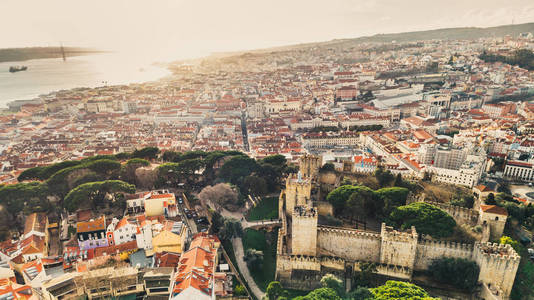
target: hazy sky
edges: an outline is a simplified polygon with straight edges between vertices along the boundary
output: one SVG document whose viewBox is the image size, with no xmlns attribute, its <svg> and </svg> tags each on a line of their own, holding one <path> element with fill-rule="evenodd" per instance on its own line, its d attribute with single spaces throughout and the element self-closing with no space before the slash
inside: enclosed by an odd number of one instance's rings
<svg viewBox="0 0 534 300">
<path fill-rule="evenodd" d="M 323 1 L 309 0 L 191 0 L 187 1 L 173 0 L 45 0 L 0 0 L 0 48 L 41 45 L 57 46 L 61 42 L 68 46 L 88 46 L 116 50 L 128 50 L 160 57 L 187 56 L 193 53 L 204 54 L 211 51 L 241 50 L 313 41 L 320 41 L 381 33 L 398 32 L 462 26 L 475 26 L 484 27 L 504 24 L 534 22 L 534 0 L 433 0 L 327 0 Z"/>
</svg>

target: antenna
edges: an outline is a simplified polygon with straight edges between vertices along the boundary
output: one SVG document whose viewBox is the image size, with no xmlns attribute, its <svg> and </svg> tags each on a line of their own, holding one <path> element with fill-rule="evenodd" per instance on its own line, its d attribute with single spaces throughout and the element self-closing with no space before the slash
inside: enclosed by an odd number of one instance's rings
<svg viewBox="0 0 534 300">
<path fill-rule="evenodd" d="M 63 61 L 66 61 L 66 57 L 63 45 L 61 42 L 60 47 L 62 55 Z"/>
</svg>

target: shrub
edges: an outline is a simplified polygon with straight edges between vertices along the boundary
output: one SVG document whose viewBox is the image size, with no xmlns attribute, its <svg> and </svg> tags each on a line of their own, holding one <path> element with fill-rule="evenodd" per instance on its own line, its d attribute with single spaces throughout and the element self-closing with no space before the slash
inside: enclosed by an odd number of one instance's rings
<svg viewBox="0 0 534 300">
<path fill-rule="evenodd" d="M 456 223 L 452 217 L 444 211 L 437 207 L 427 203 L 421 202 L 414 203 L 396 208 L 390 215 L 390 221 L 394 223 L 398 228 L 407 229 L 414 225 L 418 233 L 427 234 L 437 238 L 448 237 L 453 234 Z"/>
<path fill-rule="evenodd" d="M 428 271 L 432 278 L 440 282 L 449 284 L 465 290 L 473 290 L 476 286 L 478 280 L 479 272 L 480 271 L 478 265 L 473 261 L 461 258 L 443 258 L 434 259 L 429 267 Z"/>
</svg>

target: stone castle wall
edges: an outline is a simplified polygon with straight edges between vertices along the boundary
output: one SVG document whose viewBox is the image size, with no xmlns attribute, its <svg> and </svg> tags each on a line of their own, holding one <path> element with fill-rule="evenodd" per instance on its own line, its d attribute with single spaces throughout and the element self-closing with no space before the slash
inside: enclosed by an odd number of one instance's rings
<svg viewBox="0 0 534 300">
<path fill-rule="evenodd" d="M 381 234 L 364 232 L 347 229 L 322 226 L 317 226 L 317 255 L 291 255 L 279 251 L 277 261 L 277 279 L 284 283 L 291 281 L 291 275 L 294 270 L 303 270 L 317 272 L 321 274 L 329 270 L 344 271 L 349 265 L 354 271 L 359 271 L 359 262 L 372 262 L 377 263 L 377 273 L 383 275 L 401 279 L 411 279 L 414 270 L 421 271 L 427 270 L 434 259 L 446 257 L 462 258 L 475 261 L 480 269 L 479 282 L 486 284 L 494 290 L 502 291 L 504 300 L 510 295 L 519 264 L 520 258 L 514 250 L 508 245 L 500 245 L 488 243 L 465 244 L 419 238 L 414 228 L 411 232 L 398 232 L 383 225 Z M 279 250 L 282 247 L 279 242 Z"/>
<path fill-rule="evenodd" d="M 429 201 L 424 202 L 435 206 L 443 210 L 453 217 L 458 224 L 467 224 L 472 226 L 477 224 L 479 217 L 479 212 L 473 209 L 470 209 L 459 206 L 454 205 L 435 202 Z"/>
<path fill-rule="evenodd" d="M 292 253 L 300 255 L 316 255 L 317 251 L 317 225 L 318 215 L 315 210 L 300 206 L 293 211 L 292 218 L 292 232 L 297 234 L 292 235 L 291 243 Z"/>
<path fill-rule="evenodd" d="M 429 267 L 433 260 L 438 258 L 445 257 L 451 257 L 460 258 L 471 259 L 473 251 L 473 245 L 450 242 L 431 240 L 421 239 L 418 243 L 417 247 L 416 256 L 414 267 L 415 270 L 425 270 Z"/>
<path fill-rule="evenodd" d="M 322 216 L 329 215 L 333 216 L 334 212 L 333 211 L 333 206 L 329 202 L 321 201 L 314 201 L 314 207 L 316 207 L 319 215 L 324 215 Z"/>
<path fill-rule="evenodd" d="M 510 245 L 495 244 L 489 243 L 476 243 L 474 249 L 472 258 L 478 265 L 480 269 L 479 281 L 502 290 L 505 295 L 510 295 L 513 285 L 515 279 L 515 275 L 519 266 L 520 260 L 520 256 L 514 251 Z"/>
<path fill-rule="evenodd" d="M 380 234 L 369 233 L 330 227 L 319 226 L 317 232 L 317 247 L 319 252 L 324 255 L 346 258 L 348 260 L 357 260 L 373 262 L 379 262 L 380 256 L 380 250 L 379 252 L 381 241 Z"/>
<path fill-rule="evenodd" d="M 487 286 L 489 290 L 501 291 L 502 299 L 508 299 L 514 282 L 520 259 L 516 252 L 509 246 L 486 243 L 465 244 L 427 239 L 418 235 L 413 226 L 409 232 L 400 232 L 383 224 L 380 233 L 365 232 L 356 230 L 318 225 L 319 205 L 310 198 L 312 187 L 316 181 L 316 173 L 309 168 L 318 161 L 307 158 L 301 162 L 301 167 L 307 168 L 306 175 L 311 177 L 289 176 L 280 197 L 280 210 L 283 225 L 279 232 L 277 250 L 276 279 L 293 288 L 302 288 L 307 284 L 311 286 L 316 283 L 325 272 L 344 272 L 349 269 L 358 271 L 360 262 L 372 262 L 377 264 L 377 273 L 391 277 L 410 280 L 414 270 L 421 271 L 427 270 L 434 259 L 445 257 L 463 258 L 475 261 L 480 268 L 479 282 Z M 481 221 L 478 211 L 441 203 L 426 202 L 441 208 L 448 213 L 460 224 L 476 224 Z M 422 200 L 410 195 L 408 203 Z"/>
</svg>

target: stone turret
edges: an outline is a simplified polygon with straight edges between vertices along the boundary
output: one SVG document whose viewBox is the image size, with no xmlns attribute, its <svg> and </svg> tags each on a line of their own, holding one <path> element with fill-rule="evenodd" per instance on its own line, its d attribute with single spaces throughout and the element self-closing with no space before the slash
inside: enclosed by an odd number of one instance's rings
<svg viewBox="0 0 534 300">
<path fill-rule="evenodd" d="M 412 269 L 414 268 L 418 239 L 418 235 L 414 226 L 411 227 L 411 232 L 401 232 L 397 231 L 383 223 L 382 222 L 381 235 L 382 240 L 380 252 L 380 263 L 400 266 Z"/>
<path fill-rule="evenodd" d="M 293 213 L 294 207 L 298 206 L 302 206 L 306 205 L 311 206 L 311 195 L 312 183 L 310 178 L 306 177 L 301 174 L 290 174 L 286 180 L 286 185 L 283 197 L 284 199 L 280 198 L 280 205 L 281 209 L 285 204 L 285 210 L 286 214 L 290 215 Z"/>
<path fill-rule="evenodd" d="M 319 169 L 322 165 L 322 158 L 321 156 L 317 156 L 311 155 L 305 154 L 307 155 L 302 156 L 299 161 L 299 168 L 302 173 L 304 177 L 316 178 L 318 174 Z"/>
<path fill-rule="evenodd" d="M 473 260 L 477 263 L 480 268 L 479 281 L 487 285 L 490 290 L 500 290 L 504 294 L 502 298 L 504 299 L 508 299 L 512 289 L 515 277 L 520 261 L 520 257 L 510 245 L 497 244 L 493 243 L 476 243 L 473 254 Z"/>
<path fill-rule="evenodd" d="M 302 255 L 315 256 L 317 253 L 317 232 L 318 214 L 315 208 L 306 206 L 296 206 L 293 211 L 292 218 L 292 224 L 291 229 L 292 233 L 297 233 L 292 235 L 291 244 L 291 255 Z"/>
<path fill-rule="evenodd" d="M 498 240 L 502 236 L 508 215 L 507 210 L 501 207 L 494 205 L 480 205 L 479 212 L 480 215 L 479 220 L 479 224 L 484 225 L 488 225 L 490 230 L 490 240 Z"/>
</svg>

